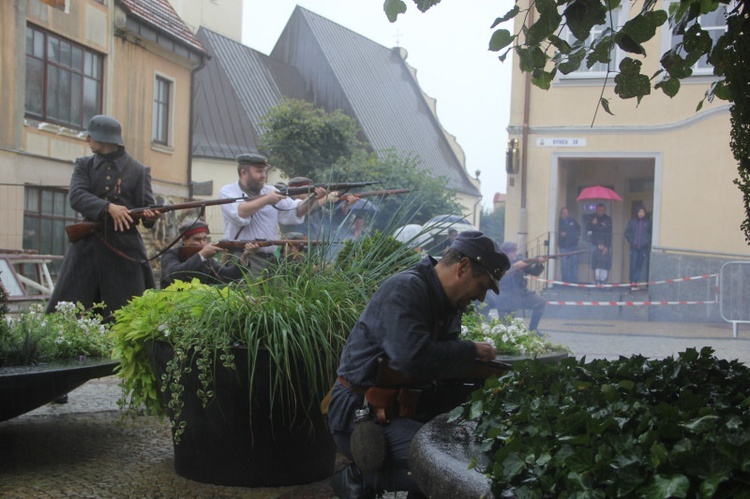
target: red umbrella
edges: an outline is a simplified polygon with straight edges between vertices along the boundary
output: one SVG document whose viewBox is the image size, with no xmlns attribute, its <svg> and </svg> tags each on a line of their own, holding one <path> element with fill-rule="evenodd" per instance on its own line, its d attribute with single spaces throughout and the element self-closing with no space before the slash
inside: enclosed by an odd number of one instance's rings
<svg viewBox="0 0 750 499">
<path fill-rule="evenodd" d="M 603 186 L 591 186 L 583 189 L 577 199 L 577 201 L 592 199 L 598 199 L 622 201 L 622 198 L 613 190 Z"/>
</svg>

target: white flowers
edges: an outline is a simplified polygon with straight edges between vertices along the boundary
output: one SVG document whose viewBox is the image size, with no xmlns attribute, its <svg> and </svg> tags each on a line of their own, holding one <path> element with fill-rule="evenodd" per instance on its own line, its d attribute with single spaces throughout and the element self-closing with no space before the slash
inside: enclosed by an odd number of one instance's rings
<svg viewBox="0 0 750 499">
<path fill-rule="evenodd" d="M 492 317 L 488 320 L 478 312 L 464 314 L 460 335 L 462 339 L 488 343 L 495 347 L 501 355 L 534 355 L 551 350 L 551 345 L 535 332 L 529 331 L 522 319 L 510 315 L 502 318 Z"/>
</svg>

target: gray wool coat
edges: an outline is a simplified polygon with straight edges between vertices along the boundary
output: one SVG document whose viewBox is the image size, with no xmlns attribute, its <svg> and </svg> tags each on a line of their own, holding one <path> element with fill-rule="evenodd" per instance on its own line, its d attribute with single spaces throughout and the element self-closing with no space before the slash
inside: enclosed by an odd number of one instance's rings
<svg viewBox="0 0 750 499">
<path fill-rule="evenodd" d="M 105 318 L 111 319 L 110 315 L 134 297 L 142 294 L 146 289 L 155 287 L 153 272 L 148 262 L 144 243 L 136 227 L 124 232 L 116 232 L 107 211 L 110 203 L 120 204 L 132 209 L 155 205 L 151 184 L 150 169 L 134 159 L 122 148 L 118 152 L 106 156 L 98 154 L 78 159 L 70 182 L 69 197 L 71 207 L 83 215 L 85 220 L 103 222 L 103 228 L 96 233 L 72 243 L 66 254 L 53 292 L 47 307 L 47 312 L 52 312 L 59 301 L 81 302 L 87 308 L 98 302 L 106 303 Z M 110 248 L 115 248 L 135 261 L 128 260 Z"/>
</svg>

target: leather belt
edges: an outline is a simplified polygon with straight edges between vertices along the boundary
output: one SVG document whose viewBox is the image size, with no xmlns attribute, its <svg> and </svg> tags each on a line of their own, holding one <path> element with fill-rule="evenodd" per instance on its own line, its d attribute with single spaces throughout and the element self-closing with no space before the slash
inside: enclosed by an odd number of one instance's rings
<svg viewBox="0 0 750 499">
<path fill-rule="evenodd" d="M 336 377 L 340 383 L 346 388 L 351 391 L 360 395 L 364 395 L 367 390 L 367 388 L 361 387 L 356 387 L 350 384 L 346 379 L 341 376 Z"/>
</svg>

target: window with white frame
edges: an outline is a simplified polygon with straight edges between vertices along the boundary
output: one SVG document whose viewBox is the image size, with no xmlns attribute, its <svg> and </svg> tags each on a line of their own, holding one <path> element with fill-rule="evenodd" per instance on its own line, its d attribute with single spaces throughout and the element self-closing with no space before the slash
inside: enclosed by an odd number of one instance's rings
<svg viewBox="0 0 750 499">
<path fill-rule="evenodd" d="M 164 145 L 169 145 L 170 129 L 172 82 L 161 76 L 156 76 L 154 84 L 153 126 L 152 141 L 157 144 Z"/>
<path fill-rule="evenodd" d="M 722 4 L 714 11 L 700 16 L 698 21 L 702 29 L 707 32 L 715 45 L 718 40 L 726 31 L 726 16 L 730 9 L 734 8 L 734 1 L 730 5 Z M 693 67 L 693 75 L 709 75 L 713 74 L 713 69 L 707 60 L 707 56 L 703 56 Z M 674 34 L 670 30 L 668 33 L 669 38 L 667 47 L 665 47 L 665 51 L 675 47 L 678 44 L 682 42 L 683 36 Z"/>
<path fill-rule="evenodd" d="M 85 47 L 34 26 L 26 26 L 26 91 L 25 112 L 28 117 L 42 121 L 84 129 L 90 118 L 101 113 L 103 84 L 103 56 Z"/>
<path fill-rule="evenodd" d="M 617 46 L 613 43 L 610 53 L 610 64 L 598 62 L 588 68 L 585 58 L 577 70 L 566 75 L 561 75 L 561 78 L 604 78 L 608 71 L 617 71 L 622 56 Z M 586 40 L 584 45 L 587 47 L 587 57 L 591 50 L 590 46 L 594 40 L 598 38 L 604 31 L 614 27 L 615 30 L 621 28 L 626 19 L 626 14 L 622 8 L 618 8 L 613 10 L 607 14 L 607 22 L 603 25 L 597 25 L 592 28 L 589 36 Z M 566 25 L 561 32 L 561 37 L 571 45 L 577 40 Z"/>
</svg>

